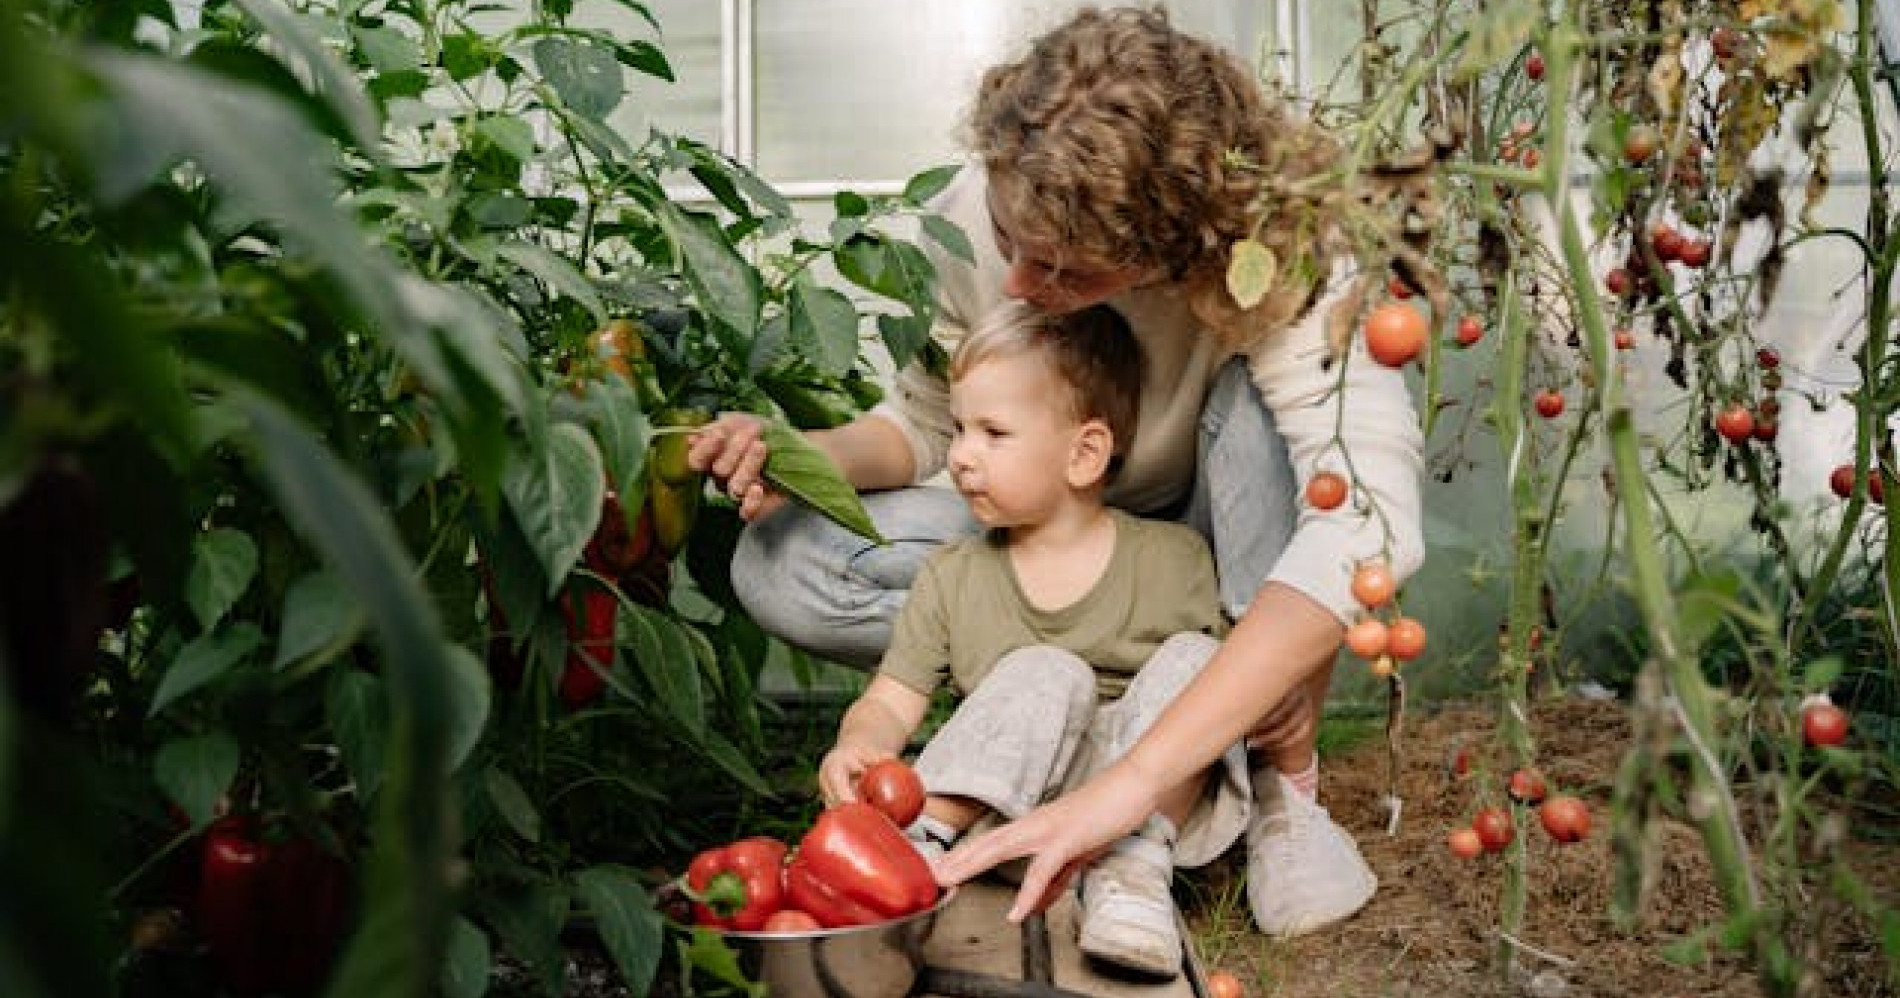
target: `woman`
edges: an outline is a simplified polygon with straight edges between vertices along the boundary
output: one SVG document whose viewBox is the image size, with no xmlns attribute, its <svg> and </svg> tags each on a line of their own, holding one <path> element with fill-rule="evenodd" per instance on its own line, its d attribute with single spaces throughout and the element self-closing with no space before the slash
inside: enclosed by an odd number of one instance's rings
<svg viewBox="0 0 1900 998">
<path fill-rule="evenodd" d="M 1207 667 L 1125 759 L 1066 796 L 947 855 L 938 873 L 952 884 L 1014 857 L 1033 856 L 1011 917 L 1044 907 L 1078 864 L 1138 826 L 1170 788 L 1205 769 L 1240 735 L 1256 750 L 1255 811 L 1247 829 L 1249 903 L 1262 930 L 1288 936 L 1339 920 L 1364 906 L 1377 884 L 1351 839 L 1316 802 L 1318 718 L 1343 628 L 1358 611 L 1349 583 L 1358 562 L 1383 560 L 1402 581 L 1421 561 L 1419 478 L 1422 448 L 1415 410 L 1400 373 L 1370 362 L 1355 338 L 1342 368 L 1327 346 L 1323 321 L 1352 278 L 1334 213 L 1340 187 L 1325 176 L 1339 152 L 1322 133 L 1267 97 L 1240 61 L 1212 44 L 1175 31 L 1159 9 L 1084 10 L 1033 43 L 1027 56 L 985 74 L 969 124 L 973 159 L 936 206 L 972 236 L 976 262 L 940 257 L 941 311 L 934 334 L 947 350 L 1005 296 L 1057 313 L 1106 302 L 1129 320 L 1148 360 L 1135 443 L 1107 499 L 1138 514 L 1175 515 L 1200 528 L 1213 545 L 1225 609 L 1237 623 Z M 688 459 L 722 483 L 749 521 L 732 576 L 748 609 L 769 630 L 825 657 L 866 666 L 878 660 L 918 562 L 943 542 L 975 528 L 954 491 L 919 486 L 940 470 L 952 431 L 943 376 L 916 363 L 900 372 L 887 402 L 849 425 L 811 435 L 859 490 L 888 545 L 876 548 L 775 494 L 761 477 L 766 455 L 756 418 L 729 414 L 697 435 Z M 1250 236 L 1272 252 L 1280 281 L 1261 301 L 1243 309 L 1226 289 L 1230 247 Z M 1327 513 L 1300 506 L 1297 497 L 1309 476 L 1326 467 L 1350 473 L 1357 500 Z"/>
</svg>

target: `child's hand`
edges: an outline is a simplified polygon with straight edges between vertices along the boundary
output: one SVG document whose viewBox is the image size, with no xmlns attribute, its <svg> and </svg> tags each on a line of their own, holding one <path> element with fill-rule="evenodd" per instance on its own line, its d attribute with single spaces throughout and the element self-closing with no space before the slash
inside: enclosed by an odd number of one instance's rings
<svg viewBox="0 0 1900 998">
<path fill-rule="evenodd" d="M 821 762 L 818 771 L 819 788 L 825 804 L 829 806 L 857 799 L 856 784 L 863 771 L 875 762 L 895 757 L 892 753 L 866 746 L 841 744 L 828 752 Z"/>
</svg>

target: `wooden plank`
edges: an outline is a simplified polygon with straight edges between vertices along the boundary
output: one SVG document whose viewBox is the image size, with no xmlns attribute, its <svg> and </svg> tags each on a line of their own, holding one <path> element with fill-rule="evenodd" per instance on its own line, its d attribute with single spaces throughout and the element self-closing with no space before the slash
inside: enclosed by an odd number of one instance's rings
<svg viewBox="0 0 1900 998">
<path fill-rule="evenodd" d="M 981 880 L 960 886 L 958 896 L 941 914 L 923 950 L 925 966 L 1019 982 L 1034 976 L 1025 974 L 1025 927 L 1010 923 L 1005 917 L 1016 887 L 993 880 Z M 1130 976 L 1088 960 L 1076 946 L 1078 907 L 1071 891 L 1045 913 L 1046 935 L 1054 986 L 1064 991 L 1101 998 L 1198 998 L 1205 993 L 1199 963 L 1184 929 L 1184 973 L 1166 981 Z M 939 994 L 933 991 L 920 994 L 916 998 L 970 998 L 959 994 Z"/>
</svg>

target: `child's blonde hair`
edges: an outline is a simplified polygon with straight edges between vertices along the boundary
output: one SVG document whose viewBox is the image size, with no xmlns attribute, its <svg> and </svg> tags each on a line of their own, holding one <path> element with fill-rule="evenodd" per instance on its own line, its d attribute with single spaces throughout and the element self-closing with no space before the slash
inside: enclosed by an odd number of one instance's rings
<svg viewBox="0 0 1900 998">
<path fill-rule="evenodd" d="M 952 384 L 985 360 L 1029 355 L 1041 360 L 1062 385 L 1064 413 L 1077 422 L 1101 418 L 1111 432 L 1115 468 L 1132 443 L 1136 431 L 1144 366 L 1141 349 L 1124 317 L 1105 304 L 1062 315 L 1049 315 L 1012 299 L 997 308 L 960 343 L 950 362 L 949 375 Z"/>
</svg>

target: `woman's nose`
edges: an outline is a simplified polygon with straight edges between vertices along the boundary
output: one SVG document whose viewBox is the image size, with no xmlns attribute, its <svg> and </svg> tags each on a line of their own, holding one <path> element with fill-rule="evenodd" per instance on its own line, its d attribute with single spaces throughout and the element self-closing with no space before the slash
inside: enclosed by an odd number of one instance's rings
<svg viewBox="0 0 1900 998">
<path fill-rule="evenodd" d="M 1012 299 L 1027 301 L 1043 281 L 1040 271 L 1031 263 L 1018 256 L 1009 259 L 1003 284 L 1003 290 L 1006 296 Z"/>
</svg>

